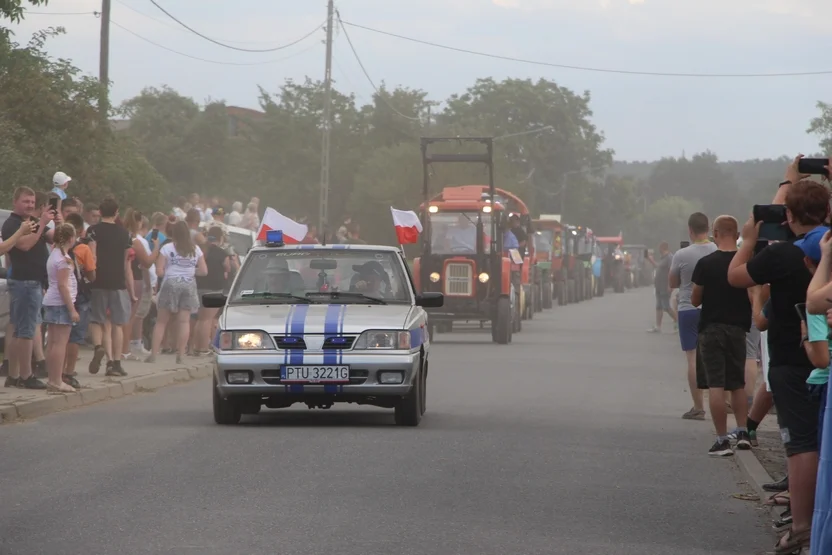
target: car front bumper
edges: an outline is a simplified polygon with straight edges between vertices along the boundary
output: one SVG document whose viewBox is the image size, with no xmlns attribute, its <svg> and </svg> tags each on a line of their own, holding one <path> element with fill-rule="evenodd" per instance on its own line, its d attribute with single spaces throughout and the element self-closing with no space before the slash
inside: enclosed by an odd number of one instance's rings
<svg viewBox="0 0 832 555">
<path fill-rule="evenodd" d="M 350 384 L 283 384 L 280 379 L 281 366 L 285 364 L 284 354 L 279 352 L 261 353 L 220 353 L 216 355 L 214 370 L 219 394 L 224 398 L 240 396 L 260 396 L 264 397 L 333 395 L 351 397 L 399 397 L 407 395 L 411 389 L 420 365 L 420 352 L 360 352 L 344 352 L 341 360 L 337 365 L 348 365 L 350 369 Z M 250 371 L 253 380 L 247 384 L 229 384 L 226 377 L 228 371 Z M 403 373 L 403 380 L 401 384 L 380 384 L 378 374 L 383 371 L 398 371 Z"/>
</svg>

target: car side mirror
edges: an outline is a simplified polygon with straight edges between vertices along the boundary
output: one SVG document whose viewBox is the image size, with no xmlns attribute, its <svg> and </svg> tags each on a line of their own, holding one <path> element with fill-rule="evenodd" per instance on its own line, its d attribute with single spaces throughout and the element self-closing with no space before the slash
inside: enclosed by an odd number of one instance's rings
<svg viewBox="0 0 832 555">
<path fill-rule="evenodd" d="M 437 292 L 425 292 L 416 296 L 416 305 L 425 308 L 441 308 L 444 304 L 444 294 Z"/>
<path fill-rule="evenodd" d="M 223 308 L 227 301 L 227 296 L 222 293 L 210 293 L 202 295 L 203 306 L 207 308 Z"/>
</svg>

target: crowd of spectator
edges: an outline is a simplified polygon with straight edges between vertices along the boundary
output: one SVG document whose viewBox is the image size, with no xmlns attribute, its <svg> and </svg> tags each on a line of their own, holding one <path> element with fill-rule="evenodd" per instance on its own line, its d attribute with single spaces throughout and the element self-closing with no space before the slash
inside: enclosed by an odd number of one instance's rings
<svg viewBox="0 0 832 555">
<path fill-rule="evenodd" d="M 810 546 L 812 554 L 832 552 L 830 520 L 832 437 L 829 424 L 822 426 L 827 412 L 832 422 L 832 404 L 827 402 L 830 361 L 830 324 L 832 320 L 832 234 L 830 230 L 830 190 L 798 171 L 800 155 L 790 165 L 770 204 L 781 209 L 785 220 L 774 225 L 787 239 L 776 240 L 761 231 L 764 222 L 753 215 L 741 226 L 732 216 L 718 216 L 711 225 L 706 214 L 693 213 L 688 220 L 690 243 L 671 255 L 665 243 L 661 244 L 656 281 L 656 326 L 649 331 L 659 330 L 663 312 L 677 320 L 680 343 L 687 361 L 687 373 L 693 405 L 682 417 L 689 420 L 705 420 L 704 391 L 708 393 L 708 407 L 717 437 L 708 454 L 717 457 L 733 456 L 735 449 L 750 450 L 757 446 L 756 434 L 761 422 L 774 407 L 786 458 L 786 475 L 784 480 L 763 486 L 774 493 L 765 503 L 785 508 L 773 525 L 782 535 L 775 548 L 777 554 L 795 553 Z M 678 312 L 669 305 L 672 289 L 678 289 Z M 733 413 L 738 427 L 728 432 L 727 413 Z"/>
<path fill-rule="evenodd" d="M 88 343 L 94 351 L 87 371 L 96 375 L 104 364 L 106 376 L 125 377 L 124 360 L 154 362 L 160 353 L 175 353 L 180 364 L 185 356 L 207 356 L 219 311 L 201 307 L 200 294 L 227 290 L 241 262 L 228 239 L 228 225 L 257 231 L 260 224 L 258 198 L 252 198 L 244 212 L 241 202 L 234 202 L 228 214 L 215 197 L 205 206 L 197 193 L 179 201 L 170 214 L 158 212 L 148 216 L 128 207 L 123 211 L 114 197 L 108 197 L 92 206 L 66 194 L 72 179 L 63 172 L 55 173 L 51 192 L 37 192 L 25 186 L 14 190 L 12 212 L 3 225 L 0 255 L 4 255 L 10 302 L 10 320 L 6 329 L 5 354 L 0 374 L 6 376 L 4 387 L 45 390 L 50 394 L 70 393 L 79 389 L 76 367 L 81 346 Z"/>
</svg>

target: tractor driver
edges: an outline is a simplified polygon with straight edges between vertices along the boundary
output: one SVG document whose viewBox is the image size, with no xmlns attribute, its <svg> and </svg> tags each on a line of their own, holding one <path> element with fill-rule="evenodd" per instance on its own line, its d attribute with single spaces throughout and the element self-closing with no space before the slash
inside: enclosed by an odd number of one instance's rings
<svg viewBox="0 0 832 555">
<path fill-rule="evenodd" d="M 476 225 L 464 214 L 459 214 L 455 224 L 449 227 L 446 236 L 446 240 L 452 253 L 457 253 L 472 254 L 476 253 L 477 247 Z"/>
<path fill-rule="evenodd" d="M 509 219 L 510 227 L 510 231 L 515 237 L 518 245 L 517 248 L 521 257 L 525 257 L 528 237 L 527 233 L 523 228 L 518 214 L 512 214 Z"/>
</svg>

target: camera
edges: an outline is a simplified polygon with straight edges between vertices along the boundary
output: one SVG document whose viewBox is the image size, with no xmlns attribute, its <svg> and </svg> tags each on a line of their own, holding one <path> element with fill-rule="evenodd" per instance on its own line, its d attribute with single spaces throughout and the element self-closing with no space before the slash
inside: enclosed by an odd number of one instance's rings
<svg viewBox="0 0 832 555">
<path fill-rule="evenodd" d="M 755 222 L 761 222 L 759 238 L 771 241 L 786 241 L 795 237 L 787 223 L 786 205 L 777 205 L 754 205 L 752 211 L 753 217 Z"/>
<path fill-rule="evenodd" d="M 830 165 L 830 160 L 825 158 L 803 158 L 798 161 L 798 172 L 802 174 L 821 175 L 829 179 L 829 173 L 824 166 Z"/>
</svg>

